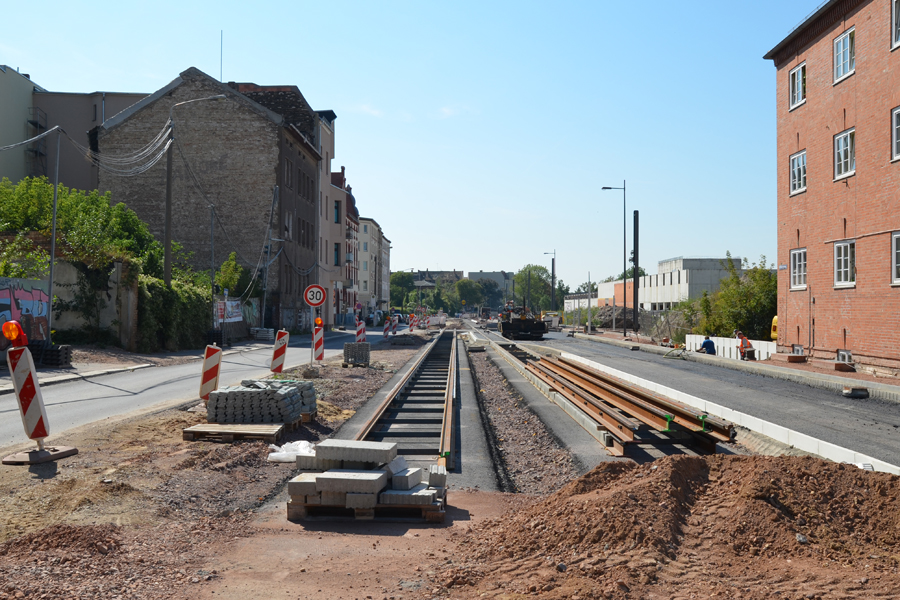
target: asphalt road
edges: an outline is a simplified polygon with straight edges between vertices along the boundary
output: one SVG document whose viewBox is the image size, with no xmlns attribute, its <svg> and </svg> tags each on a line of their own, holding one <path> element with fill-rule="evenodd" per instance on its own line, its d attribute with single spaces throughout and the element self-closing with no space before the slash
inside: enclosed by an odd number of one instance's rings
<svg viewBox="0 0 900 600">
<path fill-rule="evenodd" d="M 182 365 L 148 368 L 43 387 L 42 392 L 49 424 L 49 437 L 45 442 L 52 445 L 55 437 L 72 428 L 162 403 L 182 400 L 186 402 L 197 399 L 200 381 L 200 361 Z M 239 384 L 242 379 L 263 377 L 269 374 L 271 350 L 243 351 L 223 356 L 220 386 Z M 27 442 L 14 393 L 0 396 L 0 448 Z M 285 365 L 290 366 L 310 362 L 309 341 L 304 348 L 288 347 Z M 345 335 L 326 340 L 326 359 L 339 353 L 338 347 L 347 340 Z"/>
<path fill-rule="evenodd" d="M 871 399 L 859 400 L 847 399 L 837 393 L 790 382 L 683 360 L 671 359 L 645 352 L 637 352 L 611 345 L 567 338 L 565 334 L 551 333 L 543 341 L 535 343 L 579 355 L 617 369 L 667 386 L 850 449 L 896 465 L 900 465 L 900 404 Z"/>
</svg>

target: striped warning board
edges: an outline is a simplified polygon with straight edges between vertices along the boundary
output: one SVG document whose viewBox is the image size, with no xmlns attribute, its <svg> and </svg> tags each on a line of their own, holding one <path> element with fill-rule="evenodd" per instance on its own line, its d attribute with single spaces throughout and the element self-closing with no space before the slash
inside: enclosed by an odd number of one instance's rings
<svg viewBox="0 0 900 600">
<path fill-rule="evenodd" d="M 399 317 L 395 315 L 392 319 L 392 329 L 391 333 L 392 335 L 396 335 L 398 325 Z"/>
<path fill-rule="evenodd" d="M 201 377 L 201 382 L 199 394 L 201 399 L 208 400 L 210 392 L 218 389 L 218 384 L 222 355 L 222 349 L 217 346 L 207 346 L 205 351 Z"/>
<path fill-rule="evenodd" d="M 281 373 L 282 371 L 289 340 L 289 332 L 285 330 L 281 330 L 277 332 L 274 344 L 273 353 L 270 370 L 275 373 Z"/>
<path fill-rule="evenodd" d="M 314 327 L 313 340 L 314 360 L 319 361 L 324 360 L 324 327 Z"/>
<path fill-rule="evenodd" d="M 365 321 L 357 321 L 356 338 L 356 342 L 358 343 L 362 342 L 366 342 L 366 338 Z"/>
<path fill-rule="evenodd" d="M 18 347 L 7 350 L 7 362 L 12 378 L 22 421 L 27 436 L 33 440 L 42 440 L 48 436 L 49 426 L 39 386 L 37 380 L 32 355 L 27 347 Z"/>
<path fill-rule="evenodd" d="M 390 331 L 392 320 L 393 319 L 390 319 L 386 318 L 384 322 L 384 327 L 383 336 L 386 337 L 388 336 Z"/>
</svg>

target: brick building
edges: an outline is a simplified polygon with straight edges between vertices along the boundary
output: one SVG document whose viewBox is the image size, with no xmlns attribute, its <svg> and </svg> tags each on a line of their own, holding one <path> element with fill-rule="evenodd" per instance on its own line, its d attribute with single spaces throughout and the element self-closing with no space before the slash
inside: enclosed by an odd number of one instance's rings
<svg viewBox="0 0 900 600">
<path fill-rule="evenodd" d="M 218 217 L 214 236 L 216 267 L 234 250 L 241 265 L 252 270 L 259 267 L 271 215 L 273 240 L 271 254 L 275 259 L 268 271 L 268 297 L 265 324 L 269 327 L 304 327 L 309 311 L 302 299 L 303 288 L 315 278 L 317 230 L 316 198 L 319 188 L 318 118 L 295 86 L 259 86 L 247 83 L 223 84 L 192 67 L 169 84 L 101 124 L 97 134 L 99 152 L 113 156 L 131 153 L 147 144 L 162 130 L 171 111 L 177 144 L 173 146 L 173 240 L 183 245 L 196 269 L 208 269 L 211 261 L 211 203 Z M 166 168 L 165 159 L 144 173 L 130 177 L 114 177 L 101 172 L 101 185 L 140 216 L 158 239 L 163 239 Z M 223 95 L 225 99 L 175 104 Z M 273 203 L 274 186 L 279 186 L 278 200 Z"/>
<path fill-rule="evenodd" d="M 817 358 L 836 358 L 841 351 L 849 352 L 859 368 L 899 372 L 900 348 L 895 337 L 900 328 L 900 126 L 900 50 L 900 0 L 831 0 L 825 3 L 763 57 L 773 61 L 777 71 L 778 293 L 779 351 L 789 351 L 796 345 Z"/>
</svg>

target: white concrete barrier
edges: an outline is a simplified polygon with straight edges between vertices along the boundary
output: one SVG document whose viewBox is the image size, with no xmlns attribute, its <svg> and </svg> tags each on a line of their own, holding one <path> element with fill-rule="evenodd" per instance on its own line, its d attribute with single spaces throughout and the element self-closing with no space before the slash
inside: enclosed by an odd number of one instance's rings
<svg viewBox="0 0 900 600">
<path fill-rule="evenodd" d="M 739 344 L 739 340 L 735 338 L 715 337 L 711 336 L 710 338 L 716 346 L 716 352 L 717 356 L 740 360 Z M 756 351 L 756 356 L 757 360 L 767 360 L 771 355 L 776 353 L 776 343 L 772 341 L 750 340 L 751 345 Z M 700 335 L 688 334 L 685 343 L 688 349 L 692 351 L 696 351 L 700 348 L 705 336 Z"/>
</svg>

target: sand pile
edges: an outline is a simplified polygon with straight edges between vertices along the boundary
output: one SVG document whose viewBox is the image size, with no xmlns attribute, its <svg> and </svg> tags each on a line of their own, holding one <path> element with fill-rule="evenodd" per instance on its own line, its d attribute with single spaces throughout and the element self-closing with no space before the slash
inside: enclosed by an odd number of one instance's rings
<svg viewBox="0 0 900 600">
<path fill-rule="evenodd" d="M 675 456 L 641 466 L 622 462 L 604 464 L 547 498 L 502 520 L 488 521 L 461 541 L 465 556 L 438 574 L 438 582 L 453 589 L 453 597 L 497 593 L 539 593 L 548 598 L 686 598 L 690 597 L 793 598 L 861 598 L 900 592 L 900 545 L 900 478 L 811 458 L 722 456 L 702 457 Z"/>
</svg>

